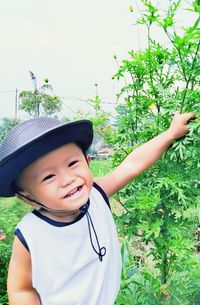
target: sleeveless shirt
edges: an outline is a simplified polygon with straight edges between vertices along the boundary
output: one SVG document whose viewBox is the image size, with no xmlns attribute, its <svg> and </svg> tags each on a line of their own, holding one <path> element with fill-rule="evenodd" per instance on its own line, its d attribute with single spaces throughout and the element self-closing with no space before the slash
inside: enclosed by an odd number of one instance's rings
<svg viewBox="0 0 200 305">
<path fill-rule="evenodd" d="M 120 285 L 121 261 L 120 248 L 115 225 L 108 204 L 108 200 L 104 192 L 98 185 L 94 183 L 89 196 L 88 205 L 88 210 L 77 217 L 73 222 L 67 223 L 55 221 L 50 219 L 36 211 L 28 213 L 20 222 L 17 226 L 15 233 L 29 251 L 31 256 L 32 272 L 32 285 L 37 291 L 41 299 L 42 305 L 113 305 L 117 296 Z M 93 248 L 98 249 L 98 242 L 101 247 L 106 247 L 106 252 L 101 261 L 98 255 Z M 92 223 L 88 224 L 88 212 Z"/>
</svg>

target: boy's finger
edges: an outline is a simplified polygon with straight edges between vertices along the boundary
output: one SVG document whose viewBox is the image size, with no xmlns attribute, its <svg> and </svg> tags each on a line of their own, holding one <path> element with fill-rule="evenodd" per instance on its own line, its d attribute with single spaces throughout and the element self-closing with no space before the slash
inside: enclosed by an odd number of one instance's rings
<svg viewBox="0 0 200 305">
<path fill-rule="evenodd" d="M 181 116 L 185 118 L 187 120 L 196 119 L 197 118 L 195 113 L 194 112 L 182 113 L 178 112 L 180 111 L 176 111 L 174 114 L 175 117 L 177 117 Z"/>
<path fill-rule="evenodd" d="M 197 118 L 195 113 L 193 112 L 189 113 L 188 114 L 188 118 L 189 120 L 194 119 L 196 119 Z"/>
<path fill-rule="evenodd" d="M 196 116 L 194 112 L 189 112 L 191 113 L 185 113 L 184 115 L 187 122 L 189 122 L 191 120 L 195 120 L 196 118 Z"/>
</svg>

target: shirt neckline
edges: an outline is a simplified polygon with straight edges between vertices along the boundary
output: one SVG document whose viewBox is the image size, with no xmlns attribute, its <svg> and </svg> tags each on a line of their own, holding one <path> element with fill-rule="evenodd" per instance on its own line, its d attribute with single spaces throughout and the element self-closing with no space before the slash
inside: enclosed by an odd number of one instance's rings
<svg viewBox="0 0 200 305">
<path fill-rule="evenodd" d="M 65 222 L 54 220 L 50 218 L 49 217 L 42 214 L 41 214 L 39 210 L 33 210 L 32 213 L 39 218 L 48 223 L 51 225 L 58 227 L 63 227 L 71 225 L 77 222 L 81 219 L 83 218 L 86 213 L 86 211 L 81 211 L 81 212 L 74 220 L 69 222 Z M 87 205 L 89 210 L 90 203 L 89 198 L 87 202 L 85 205 Z"/>
</svg>

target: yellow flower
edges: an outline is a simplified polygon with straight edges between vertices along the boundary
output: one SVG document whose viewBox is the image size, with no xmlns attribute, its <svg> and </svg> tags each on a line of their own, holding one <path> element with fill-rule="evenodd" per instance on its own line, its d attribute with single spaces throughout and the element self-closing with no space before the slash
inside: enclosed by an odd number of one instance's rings
<svg viewBox="0 0 200 305">
<path fill-rule="evenodd" d="M 156 110 L 156 105 L 152 103 L 148 108 L 150 108 L 148 109 L 152 111 Z"/>
<path fill-rule="evenodd" d="M 130 12 L 133 12 L 133 6 L 131 4 L 129 7 Z"/>
</svg>

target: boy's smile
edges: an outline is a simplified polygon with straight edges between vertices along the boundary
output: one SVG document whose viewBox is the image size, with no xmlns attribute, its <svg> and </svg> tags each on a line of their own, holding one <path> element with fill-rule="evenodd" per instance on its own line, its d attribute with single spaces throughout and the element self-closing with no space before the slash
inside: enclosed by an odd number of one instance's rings
<svg viewBox="0 0 200 305">
<path fill-rule="evenodd" d="M 93 183 L 93 179 L 89 167 L 90 157 L 86 159 L 81 149 L 75 143 L 70 143 L 56 149 L 37 160 L 25 169 L 18 180 L 20 186 L 23 190 L 21 193 L 27 197 L 42 203 L 48 208 L 67 212 L 63 214 L 67 219 L 67 215 L 75 214 L 79 213 L 79 208 L 88 201 L 90 191 Z M 56 212 L 53 213 L 46 210 L 45 214 L 53 215 L 60 214 Z"/>
</svg>

